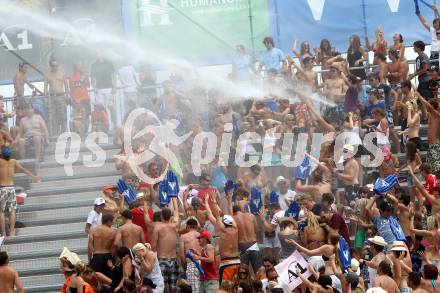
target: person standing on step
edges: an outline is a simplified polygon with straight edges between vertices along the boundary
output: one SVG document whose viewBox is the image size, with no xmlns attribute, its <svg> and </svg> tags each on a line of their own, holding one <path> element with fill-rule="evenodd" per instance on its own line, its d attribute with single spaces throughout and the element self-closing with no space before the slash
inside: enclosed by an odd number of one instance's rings
<svg viewBox="0 0 440 293">
<path fill-rule="evenodd" d="M 107 262 L 112 259 L 112 251 L 116 236 L 116 231 L 111 228 L 113 223 L 114 217 L 110 214 L 104 214 L 102 217 L 102 224 L 97 227 L 90 230 L 88 242 L 88 256 L 89 262 L 94 271 L 102 273 L 108 277 L 111 276 L 110 272 L 110 268 L 108 267 Z"/>
<path fill-rule="evenodd" d="M 94 228 L 101 224 L 102 213 L 105 207 L 105 202 L 104 198 L 100 197 L 99 197 L 95 199 L 94 204 L 94 208 L 89 214 L 87 218 L 87 220 L 85 228 L 85 233 L 89 234 L 91 228 Z"/>
<path fill-rule="evenodd" d="M 0 292 L 5 293 L 14 293 L 12 292 L 25 293 L 24 288 L 17 271 L 9 266 L 9 257 L 6 251 L 1 251 L 0 254 Z M 15 287 L 16 291 L 13 291 Z"/>
<path fill-rule="evenodd" d="M 144 242 L 144 233 L 142 227 L 137 225 L 132 222 L 133 215 L 129 210 L 125 210 L 122 212 L 122 216 L 124 224 L 117 230 L 116 238 L 114 243 L 116 247 L 133 247 L 136 243 L 140 243 Z"/>
<path fill-rule="evenodd" d="M 177 281 L 179 273 L 179 268 L 177 260 L 177 233 L 180 226 L 177 198 L 173 197 L 172 200 L 172 209 L 166 207 L 161 210 L 161 221 L 154 225 L 154 228 L 151 240 L 151 246 L 154 252 L 156 251 L 165 285 L 169 287 L 169 292 L 176 292 L 177 288 Z"/>
<path fill-rule="evenodd" d="M 9 212 L 10 235 L 11 237 L 15 235 L 16 209 L 17 204 L 16 201 L 16 196 L 14 184 L 14 175 L 16 171 L 22 172 L 36 181 L 40 181 L 41 177 L 35 175 L 25 168 L 17 161 L 11 158 L 11 151 L 9 147 L 3 147 L 1 151 L 0 166 L 0 223 L 2 235 L 6 236 L 5 212 Z"/>
</svg>

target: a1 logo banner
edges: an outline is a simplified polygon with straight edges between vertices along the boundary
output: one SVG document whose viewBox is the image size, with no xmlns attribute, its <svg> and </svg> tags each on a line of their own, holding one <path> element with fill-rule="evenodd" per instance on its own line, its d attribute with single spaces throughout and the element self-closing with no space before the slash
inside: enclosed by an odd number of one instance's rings
<svg viewBox="0 0 440 293">
<path fill-rule="evenodd" d="M 170 198 L 168 194 L 169 186 L 167 181 L 165 180 L 159 183 L 159 194 L 160 204 L 161 206 L 165 206 L 169 205 L 170 201 Z"/>
<path fill-rule="evenodd" d="M 308 268 L 308 263 L 301 254 L 296 250 L 292 255 L 279 264 L 275 266 L 275 270 L 277 271 L 279 278 L 282 284 L 287 284 L 290 291 L 294 290 L 295 288 L 299 286 L 302 282 L 301 278 L 298 276 L 297 271 L 298 269 L 305 278 L 308 278 L 312 275 Z"/>
<path fill-rule="evenodd" d="M 258 188 L 253 187 L 251 190 L 251 194 L 250 198 L 249 203 L 250 210 L 252 214 L 257 215 L 260 211 L 263 205 L 262 199 L 261 192 Z"/>
<path fill-rule="evenodd" d="M 350 247 L 346 241 L 342 236 L 339 236 L 339 243 L 338 254 L 341 264 L 341 268 L 345 270 L 349 268 L 351 265 L 351 260 Z"/>
<path fill-rule="evenodd" d="M 293 201 L 290 205 L 288 209 L 285 212 L 285 217 L 290 217 L 296 220 L 300 219 L 299 218 L 299 214 L 301 209 L 297 202 L 295 201 Z"/>
<path fill-rule="evenodd" d="M 167 179 L 164 181 L 167 181 L 168 189 L 167 193 L 169 197 L 177 197 L 177 196 L 179 192 L 179 185 L 177 176 L 176 176 L 172 170 L 168 170 L 167 175 Z"/>
</svg>

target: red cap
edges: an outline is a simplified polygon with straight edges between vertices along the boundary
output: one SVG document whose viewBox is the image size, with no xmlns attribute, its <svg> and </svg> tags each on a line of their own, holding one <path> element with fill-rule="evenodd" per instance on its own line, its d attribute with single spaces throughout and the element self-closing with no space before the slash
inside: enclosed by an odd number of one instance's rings
<svg viewBox="0 0 440 293">
<path fill-rule="evenodd" d="M 197 238 L 199 239 L 204 238 L 209 240 L 211 237 L 211 235 L 209 231 L 203 231 Z"/>
<path fill-rule="evenodd" d="M 110 190 L 116 190 L 116 187 L 114 185 L 108 184 L 104 186 L 102 190 L 105 192 L 105 191 Z"/>
<path fill-rule="evenodd" d="M 385 161 L 389 160 L 391 158 L 391 154 L 392 154 L 390 149 L 388 148 L 384 148 L 382 149 L 383 155 L 383 157 Z"/>
</svg>

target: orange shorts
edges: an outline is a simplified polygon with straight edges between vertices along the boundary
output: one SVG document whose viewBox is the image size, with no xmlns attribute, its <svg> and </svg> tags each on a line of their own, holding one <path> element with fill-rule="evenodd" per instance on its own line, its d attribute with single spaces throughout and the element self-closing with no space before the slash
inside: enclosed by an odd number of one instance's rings
<svg viewBox="0 0 440 293">
<path fill-rule="evenodd" d="M 230 260 L 222 262 L 221 263 L 219 267 L 219 284 L 221 284 L 223 280 L 234 281 L 234 278 L 238 273 L 240 265 L 240 259 L 235 259 L 237 260 Z"/>
</svg>

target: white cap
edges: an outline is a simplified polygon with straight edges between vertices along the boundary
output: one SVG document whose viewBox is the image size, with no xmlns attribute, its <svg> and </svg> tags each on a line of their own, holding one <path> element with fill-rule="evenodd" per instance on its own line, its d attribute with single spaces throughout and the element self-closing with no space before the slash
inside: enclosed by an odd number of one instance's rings
<svg viewBox="0 0 440 293">
<path fill-rule="evenodd" d="M 386 293 L 388 292 L 380 287 L 374 287 L 369 289 L 365 292 L 368 293 Z"/>
<path fill-rule="evenodd" d="M 224 215 L 222 219 L 222 222 L 226 225 L 232 226 L 231 225 L 233 224 L 233 220 L 234 221 L 232 216 L 228 215 Z"/>
<path fill-rule="evenodd" d="M 101 205 L 105 204 L 105 200 L 101 197 L 97 198 L 96 198 L 94 202 L 94 205 L 98 206 Z"/>
<path fill-rule="evenodd" d="M 351 263 L 351 268 L 355 274 L 356 273 L 359 277 L 360 273 L 360 264 L 358 260 L 354 258 L 352 258 Z"/>
<path fill-rule="evenodd" d="M 276 179 L 276 184 L 280 184 L 278 183 L 285 181 L 283 182 L 287 182 L 286 178 L 282 176 L 278 176 Z"/>
</svg>

